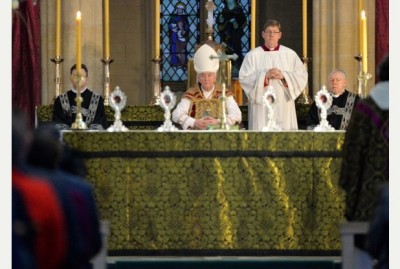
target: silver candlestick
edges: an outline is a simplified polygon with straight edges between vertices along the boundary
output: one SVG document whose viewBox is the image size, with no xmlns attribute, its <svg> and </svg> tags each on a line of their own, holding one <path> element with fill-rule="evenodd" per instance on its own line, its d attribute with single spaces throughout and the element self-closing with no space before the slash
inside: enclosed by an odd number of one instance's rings
<svg viewBox="0 0 400 269">
<path fill-rule="evenodd" d="M 299 103 L 304 104 L 310 104 L 309 89 L 308 84 L 308 80 L 306 84 L 306 85 L 303 91 L 299 97 L 298 100 Z M 308 62 L 311 61 L 311 58 L 307 57 L 302 57 L 303 64 L 307 72 L 308 72 Z"/>
<path fill-rule="evenodd" d="M 153 98 L 150 104 L 151 105 L 160 105 L 161 84 L 160 77 L 160 66 L 161 58 L 157 56 L 157 57 L 152 60 L 152 61 L 154 64 L 154 68 L 153 87 Z"/>
<path fill-rule="evenodd" d="M 63 61 L 64 59 L 61 58 L 61 56 L 57 56 L 54 58 L 50 59 L 51 61 L 55 63 L 55 95 L 54 99 L 58 97 L 62 91 L 61 86 L 61 76 L 60 65 Z"/>
<path fill-rule="evenodd" d="M 225 83 L 222 83 L 222 94 L 219 98 L 221 102 L 222 109 L 221 110 L 220 125 L 220 129 L 223 130 L 228 130 L 230 129 L 230 125 L 227 123 L 226 106 L 226 87 Z"/>
<path fill-rule="evenodd" d="M 78 77 L 77 95 L 75 100 L 77 105 L 77 111 L 75 121 L 71 126 L 71 129 L 83 130 L 88 128 L 86 124 L 83 120 L 82 113 L 81 113 L 83 97 L 82 99 L 81 94 L 81 86 L 83 79 L 80 71 L 79 69 L 77 73 Z"/>
<path fill-rule="evenodd" d="M 372 76 L 371 74 L 367 72 L 363 72 L 362 60 L 362 56 L 360 55 L 358 55 L 354 57 L 358 62 L 358 77 L 357 75 L 358 83 L 358 94 L 361 98 L 365 98 L 367 94 L 366 93 L 367 84 L 369 79 L 373 77 Z"/>
<path fill-rule="evenodd" d="M 103 90 L 104 100 L 104 105 L 108 106 L 109 104 L 110 83 L 110 64 L 114 61 L 108 57 L 101 60 L 103 62 L 104 66 L 104 86 Z"/>
</svg>

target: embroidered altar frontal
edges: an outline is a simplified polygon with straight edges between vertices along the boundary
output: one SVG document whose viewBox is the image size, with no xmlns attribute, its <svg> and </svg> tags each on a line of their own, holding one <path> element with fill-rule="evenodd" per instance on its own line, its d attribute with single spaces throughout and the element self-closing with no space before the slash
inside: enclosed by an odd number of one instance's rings
<svg viewBox="0 0 400 269">
<path fill-rule="evenodd" d="M 65 143 L 78 150 L 84 159 L 88 172 L 88 179 L 94 186 L 100 217 L 110 221 L 111 232 L 108 243 L 109 255 L 183 254 L 252 255 L 274 253 L 340 253 L 341 246 L 339 226 L 344 220 L 344 194 L 338 185 L 341 160 L 340 154 L 345 132 L 315 132 L 309 131 L 287 132 L 260 132 L 244 131 L 222 132 L 202 131 L 180 132 L 133 131 L 114 133 L 99 131 L 63 131 L 63 138 Z"/>
</svg>

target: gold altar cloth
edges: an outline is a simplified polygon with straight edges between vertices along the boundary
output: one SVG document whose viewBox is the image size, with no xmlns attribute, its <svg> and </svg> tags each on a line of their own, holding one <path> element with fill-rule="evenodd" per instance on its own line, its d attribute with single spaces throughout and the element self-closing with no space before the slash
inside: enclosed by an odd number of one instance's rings
<svg viewBox="0 0 400 269">
<path fill-rule="evenodd" d="M 111 232 L 108 243 L 110 252 L 154 250 L 306 250 L 337 251 L 341 249 L 339 226 L 344 220 L 344 194 L 337 184 L 341 162 L 340 153 L 345 133 L 341 131 L 329 132 L 300 131 L 294 132 L 211 131 L 169 132 L 145 131 L 133 131 L 112 133 L 103 131 L 63 131 L 63 139 L 66 144 L 80 151 L 88 170 L 88 180 L 94 185 L 100 218 L 110 220 Z"/>
</svg>

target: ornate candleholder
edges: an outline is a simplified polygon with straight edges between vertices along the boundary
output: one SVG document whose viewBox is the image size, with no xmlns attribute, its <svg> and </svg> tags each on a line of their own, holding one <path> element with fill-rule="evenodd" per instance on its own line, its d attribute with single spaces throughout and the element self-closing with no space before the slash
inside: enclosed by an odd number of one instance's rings
<svg viewBox="0 0 400 269">
<path fill-rule="evenodd" d="M 226 109 L 226 84 L 224 83 L 222 83 L 222 94 L 219 98 L 221 102 L 222 109 L 221 110 L 220 125 L 220 129 L 223 130 L 230 130 L 230 126 L 227 122 Z"/>
<path fill-rule="evenodd" d="M 55 84 L 55 95 L 54 99 L 58 97 L 62 91 L 61 86 L 61 76 L 60 65 L 63 61 L 64 59 L 61 58 L 61 56 L 57 56 L 54 58 L 50 59 L 54 64 L 55 62 L 55 80 L 54 78 Z"/>
<path fill-rule="evenodd" d="M 161 131 L 168 131 L 166 132 L 173 131 L 178 131 L 178 127 L 177 129 L 173 124 L 171 120 L 171 111 L 174 107 L 176 102 L 176 97 L 174 93 L 170 91 L 170 87 L 166 86 L 160 97 L 160 105 L 164 110 L 165 111 L 164 116 L 165 120 L 162 126 L 161 126 L 156 130 Z"/>
<path fill-rule="evenodd" d="M 207 27 L 205 31 L 209 40 L 213 40 L 213 33 L 214 31 L 213 26 L 215 23 L 215 21 L 213 17 L 213 11 L 217 8 L 212 0 L 208 0 L 206 3 L 205 8 L 207 11 L 207 18 L 206 23 L 207 21 Z"/>
<path fill-rule="evenodd" d="M 323 85 L 321 89 L 317 93 L 315 97 L 316 106 L 320 109 L 320 123 L 314 129 L 314 131 L 334 131 L 335 129 L 331 126 L 327 120 L 327 110 L 331 107 L 332 103 L 332 97 L 330 93 L 327 90 L 325 85 Z"/>
<path fill-rule="evenodd" d="M 367 72 L 368 73 L 363 72 L 362 63 L 362 56 L 360 55 L 358 55 L 354 57 L 358 62 L 358 77 L 357 75 L 358 83 L 358 94 L 361 98 L 365 98 L 367 94 L 366 93 L 367 84 L 369 79 L 373 77 L 372 76 L 371 74 Z"/>
<path fill-rule="evenodd" d="M 111 107 L 115 112 L 115 116 L 114 114 L 115 119 L 113 125 L 108 128 L 107 131 L 111 132 L 120 131 L 128 131 L 129 129 L 123 125 L 122 121 L 121 120 L 121 112 L 124 107 L 125 107 L 127 98 L 124 92 L 121 91 L 119 86 L 117 86 L 114 90 L 109 97 L 109 103 Z"/>
<path fill-rule="evenodd" d="M 309 89 L 308 84 L 308 80 L 307 83 L 303 91 L 299 97 L 297 101 L 302 104 L 310 104 Z M 308 62 L 311 61 L 311 58 L 307 57 L 302 57 L 303 64 L 305 68 L 307 71 L 308 73 Z"/>
<path fill-rule="evenodd" d="M 160 66 L 161 58 L 158 56 L 151 61 L 154 63 L 154 68 L 153 87 L 153 98 L 150 104 L 151 105 L 160 105 L 160 94 L 161 90 L 160 71 Z"/>
<path fill-rule="evenodd" d="M 87 129 L 87 126 L 83 119 L 81 111 L 81 104 L 83 100 L 82 99 L 80 89 L 82 78 L 82 77 L 79 71 L 78 72 L 78 83 L 77 96 L 75 100 L 77 104 L 77 111 L 75 121 L 71 126 L 71 130 L 72 129 L 82 130 Z"/>
<path fill-rule="evenodd" d="M 217 56 L 210 55 L 210 59 L 215 59 L 215 58 L 219 59 L 220 65 L 220 72 L 218 76 L 221 84 L 225 83 L 226 84 L 228 85 L 228 88 L 232 88 L 231 75 L 231 60 L 233 60 L 234 61 L 238 59 L 238 55 L 235 53 L 231 55 L 228 55 L 224 52 L 218 49 Z"/>
<path fill-rule="evenodd" d="M 273 105 L 275 105 L 276 101 L 276 97 L 273 86 L 269 86 L 268 85 L 267 90 L 264 94 L 263 93 L 262 100 L 263 105 L 267 107 L 268 113 L 267 115 L 268 119 L 267 126 L 263 127 L 262 130 L 263 132 L 270 131 L 279 131 L 282 129 L 276 123 L 274 117 Z"/>
<path fill-rule="evenodd" d="M 108 57 L 101 60 L 103 62 L 104 66 L 104 86 L 103 90 L 104 100 L 104 105 L 107 106 L 109 105 L 109 101 L 110 83 L 110 64 L 114 61 Z"/>
</svg>

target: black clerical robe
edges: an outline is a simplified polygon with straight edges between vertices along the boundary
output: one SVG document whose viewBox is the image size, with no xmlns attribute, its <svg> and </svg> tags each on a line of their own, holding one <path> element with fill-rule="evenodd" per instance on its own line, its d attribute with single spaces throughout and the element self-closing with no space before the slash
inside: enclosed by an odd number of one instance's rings
<svg viewBox="0 0 400 269">
<path fill-rule="evenodd" d="M 327 111 L 327 120 L 332 127 L 336 130 L 346 130 L 353 110 L 354 105 L 360 100 L 359 96 L 346 90 L 339 96 L 337 97 L 332 96 L 332 105 Z M 310 130 L 314 129 L 320 122 L 320 112 L 314 100 L 311 106 L 308 114 L 307 123 L 307 129 Z"/>
<path fill-rule="evenodd" d="M 105 113 L 104 106 L 104 100 L 102 96 L 93 92 L 86 88 L 81 94 L 82 99 L 81 108 L 82 119 L 86 124 L 89 129 L 100 130 L 108 129 L 108 125 Z M 56 98 L 54 103 L 53 112 L 53 121 L 59 129 L 63 130 L 72 128 L 70 127 L 75 121 L 77 111 L 76 96 L 77 96 L 76 91 L 70 90 L 64 93 L 63 93 Z"/>
</svg>

